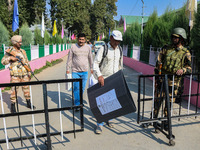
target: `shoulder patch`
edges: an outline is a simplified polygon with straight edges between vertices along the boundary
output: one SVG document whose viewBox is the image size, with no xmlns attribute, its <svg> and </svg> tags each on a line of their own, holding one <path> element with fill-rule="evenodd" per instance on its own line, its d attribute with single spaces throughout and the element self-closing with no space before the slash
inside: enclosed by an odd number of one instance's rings
<svg viewBox="0 0 200 150">
<path fill-rule="evenodd" d="M 188 53 L 189 52 L 190 54 L 190 51 L 186 48 L 185 47 L 182 49 L 183 51 Z"/>
</svg>

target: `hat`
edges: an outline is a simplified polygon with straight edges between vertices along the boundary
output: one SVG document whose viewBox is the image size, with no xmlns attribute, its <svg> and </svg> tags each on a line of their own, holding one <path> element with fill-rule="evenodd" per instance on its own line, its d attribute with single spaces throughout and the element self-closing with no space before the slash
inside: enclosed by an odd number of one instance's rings
<svg viewBox="0 0 200 150">
<path fill-rule="evenodd" d="M 14 45 L 22 39 L 22 36 L 20 35 L 14 35 L 11 39 L 12 44 Z"/>
<path fill-rule="evenodd" d="M 113 30 L 112 34 L 111 34 L 115 40 L 120 41 L 124 40 L 122 38 L 122 33 L 121 32 L 117 30 Z"/>
</svg>

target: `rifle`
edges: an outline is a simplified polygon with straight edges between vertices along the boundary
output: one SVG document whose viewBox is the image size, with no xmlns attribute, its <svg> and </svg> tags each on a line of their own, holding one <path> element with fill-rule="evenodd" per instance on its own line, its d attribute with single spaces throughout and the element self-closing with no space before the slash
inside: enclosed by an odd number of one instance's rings
<svg viewBox="0 0 200 150">
<path fill-rule="evenodd" d="M 18 59 L 18 60 L 22 65 L 28 72 L 32 72 L 31 73 L 35 78 L 38 82 L 39 81 L 32 71 L 30 67 L 27 65 L 23 63 L 22 59 L 18 56 L 16 55 L 14 51 L 10 51 L 9 49 L 9 51 L 7 50 L 6 52 L 14 57 Z"/>
<path fill-rule="evenodd" d="M 162 81 L 161 77 L 156 77 L 155 86 L 155 95 L 158 96 L 159 92 L 161 86 L 160 85 Z M 158 75 L 161 75 L 162 63 L 159 63 L 158 66 L 158 73 L 157 71 Z"/>
</svg>

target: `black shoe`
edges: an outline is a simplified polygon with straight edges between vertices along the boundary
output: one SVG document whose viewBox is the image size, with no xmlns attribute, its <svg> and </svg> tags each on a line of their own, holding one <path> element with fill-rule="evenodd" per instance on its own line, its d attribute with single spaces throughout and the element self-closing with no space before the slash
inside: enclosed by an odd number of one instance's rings
<svg viewBox="0 0 200 150">
<path fill-rule="evenodd" d="M 113 128 L 114 128 L 114 126 L 112 122 L 108 121 L 107 120 L 106 124 L 108 127 Z"/>
<path fill-rule="evenodd" d="M 27 101 L 26 99 L 27 104 L 27 108 L 30 108 L 31 110 L 31 103 L 29 98 Z M 32 106 L 34 110 L 36 108 L 33 104 Z"/>
<path fill-rule="evenodd" d="M 164 121 L 164 130 L 167 131 L 169 130 L 168 122 L 166 121 Z"/>
<path fill-rule="evenodd" d="M 141 126 L 146 129 L 151 125 L 148 123 L 143 123 Z"/>
<path fill-rule="evenodd" d="M 175 101 L 175 103 L 179 104 L 182 100 L 181 98 L 176 98 Z"/>
<path fill-rule="evenodd" d="M 15 103 L 11 103 L 11 113 L 16 113 Z"/>
</svg>

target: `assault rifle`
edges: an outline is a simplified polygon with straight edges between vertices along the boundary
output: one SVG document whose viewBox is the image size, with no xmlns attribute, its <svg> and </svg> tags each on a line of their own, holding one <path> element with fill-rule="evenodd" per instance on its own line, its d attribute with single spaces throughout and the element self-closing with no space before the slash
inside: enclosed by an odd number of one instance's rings
<svg viewBox="0 0 200 150">
<path fill-rule="evenodd" d="M 161 77 L 156 77 L 155 86 L 155 95 L 157 98 L 160 93 L 162 80 Z M 157 73 L 159 75 L 161 75 L 162 71 L 161 73 L 162 65 L 162 63 L 160 63 L 158 64 Z"/>
<path fill-rule="evenodd" d="M 18 59 L 18 60 L 22 65 L 28 72 L 32 72 L 31 73 L 35 78 L 38 82 L 39 80 L 37 78 L 34 74 L 29 66 L 23 63 L 22 59 L 18 56 L 16 55 L 14 51 L 6 51 L 7 53 Z"/>
</svg>

